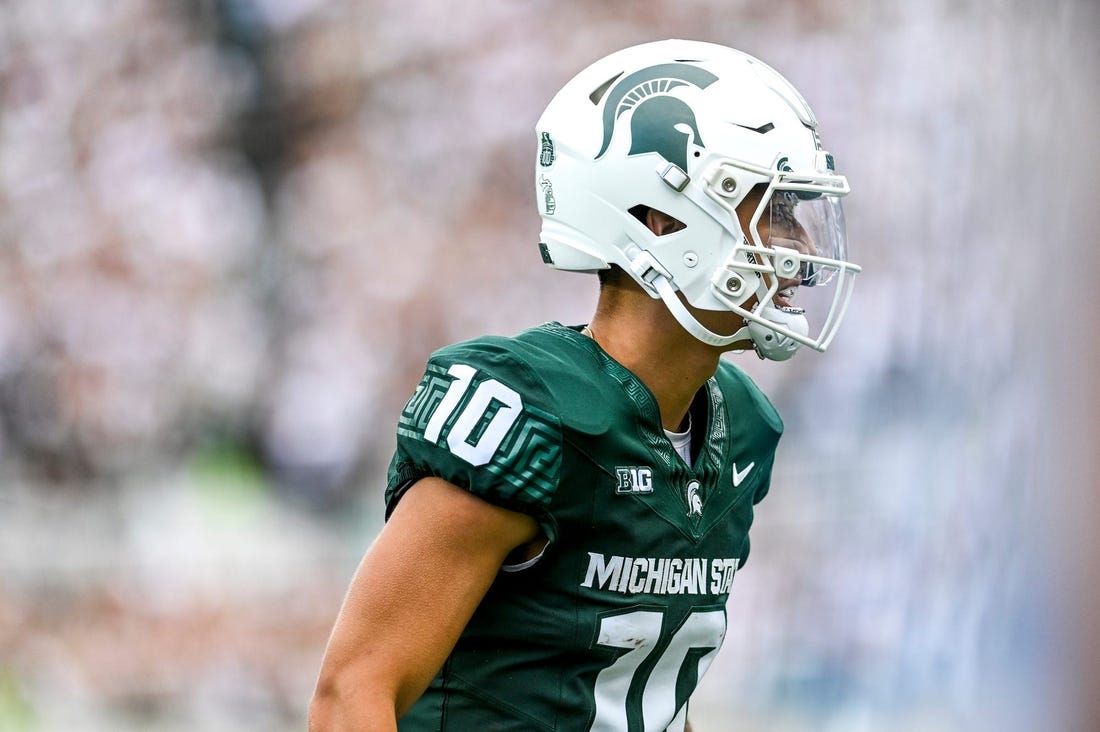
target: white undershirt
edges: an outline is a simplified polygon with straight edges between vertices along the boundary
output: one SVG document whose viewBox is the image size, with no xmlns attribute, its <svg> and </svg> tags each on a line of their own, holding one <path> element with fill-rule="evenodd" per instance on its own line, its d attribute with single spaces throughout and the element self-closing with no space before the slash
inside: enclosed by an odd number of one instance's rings
<svg viewBox="0 0 1100 732">
<path fill-rule="evenodd" d="M 692 466 L 691 455 L 691 423 L 689 418 L 687 430 L 678 433 L 670 431 L 666 429 L 665 433 L 674 448 L 688 466 Z"/>
</svg>

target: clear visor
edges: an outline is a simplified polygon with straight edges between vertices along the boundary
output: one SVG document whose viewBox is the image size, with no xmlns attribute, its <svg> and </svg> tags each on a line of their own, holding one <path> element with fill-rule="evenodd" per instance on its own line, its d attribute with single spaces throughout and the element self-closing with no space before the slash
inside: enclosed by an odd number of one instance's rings
<svg viewBox="0 0 1100 732">
<path fill-rule="evenodd" d="M 841 198 L 849 192 L 846 179 L 823 166 L 817 173 L 795 172 L 777 166 L 767 169 L 730 159 L 721 160 L 706 173 L 704 189 L 708 197 L 731 213 L 732 223 L 747 235 L 747 240 L 734 246 L 727 260 L 711 277 L 711 293 L 719 302 L 745 318 L 747 328 L 765 328 L 781 336 L 773 351 L 784 350 L 787 358 L 793 350 L 788 343 L 807 345 L 821 352 L 828 347 L 844 315 L 859 266 L 847 261 L 847 243 Z M 740 201 L 738 179 L 745 171 L 770 179 L 762 195 L 753 191 Z M 725 337 L 706 332 L 702 337 L 715 344 L 729 344 Z M 745 228 L 746 207 L 751 206 L 748 223 Z M 755 334 L 754 343 L 761 347 Z"/>
<path fill-rule="evenodd" d="M 847 244 L 842 203 L 840 197 L 812 192 L 774 187 L 770 198 L 758 214 L 754 232 L 760 245 L 773 249 L 791 250 L 797 253 L 797 272 L 778 269 L 777 274 L 785 284 L 797 284 L 803 287 L 823 286 L 833 280 L 841 269 L 838 264 L 847 260 Z"/>
</svg>

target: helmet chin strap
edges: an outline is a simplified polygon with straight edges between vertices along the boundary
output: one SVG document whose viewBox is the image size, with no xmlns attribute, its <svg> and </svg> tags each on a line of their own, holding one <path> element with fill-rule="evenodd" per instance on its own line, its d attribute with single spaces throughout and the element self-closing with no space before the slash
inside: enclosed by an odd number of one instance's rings
<svg viewBox="0 0 1100 732">
<path fill-rule="evenodd" d="M 758 355 L 763 359 L 783 361 L 792 357 L 803 344 L 792 338 L 784 335 L 761 323 L 750 320 L 733 334 L 724 336 L 713 332 L 700 323 L 691 313 L 677 295 L 667 277 L 659 274 L 649 281 L 678 323 L 691 335 L 702 342 L 712 346 L 723 347 L 741 340 L 750 339 Z M 804 336 L 808 334 L 809 326 L 805 315 L 800 312 L 785 310 L 767 304 L 758 314 L 762 319 L 776 323 Z"/>
<path fill-rule="evenodd" d="M 690 312 L 678 297 L 669 280 L 664 276 L 659 274 L 649 282 L 654 287 L 669 310 L 677 321 L 686 331 L 697 339 L 709 345 L 723 347 L 751 336 L 747 326 L 741 328 L 731 335 L 724 336 L 713 332 L 701 324 Z"/>
<path fill-rule="evenodd" d="M 746 339 L 751 341 L 755 350 L 761 358 L 780 361 L 789 359 L 801 345 L 798 340 L 770 328 L 757 320 L 763 320 L 775 324 L 803 337 L 809 333 L 808 321 L 800 311 L 782 310 L 770 304 L 765 305 L 756 316 L 745 315 L 745 324 L 733 334 L 723 335 L 715 333 L 707 328 L 695 318 L 679 298 L 671 282 L 671 276 L 650 253 L 631 243 L 626 252 L 630 260 L 630 268 L 640 280 L 659 296 L 676 320 L 687 332 L 700 341 L 711 346 L 724 347 Z"/>
</svg>

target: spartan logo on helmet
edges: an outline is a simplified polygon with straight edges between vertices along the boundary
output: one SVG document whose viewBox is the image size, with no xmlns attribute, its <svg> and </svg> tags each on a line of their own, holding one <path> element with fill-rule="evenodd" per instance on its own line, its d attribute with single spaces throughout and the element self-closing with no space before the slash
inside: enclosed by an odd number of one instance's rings
<svg viewBox="0 0 1100 732">
<path fill-rule="evenodd" d="M 630 123 L 631 145 L 628 155 L 655 152 L 687 171 L 687 144 L 693 139 L 696 145 L 703 146 L 693 110 L 680 99 L 667 93 L 676 88 L 690 85 L 702 89 L 717 81 L 717 77 L 704 69 L 685 63 L 666 63 L 639 70 L 619 80 L 606 95 L 603 117 L 603 144 L 595 159 L 602 157 L 608 150 L 618 118 L 630 109 L 634 110 Z M 691 135 L 677 128 L 685 124 L 691 131 Z"/>
</svg>

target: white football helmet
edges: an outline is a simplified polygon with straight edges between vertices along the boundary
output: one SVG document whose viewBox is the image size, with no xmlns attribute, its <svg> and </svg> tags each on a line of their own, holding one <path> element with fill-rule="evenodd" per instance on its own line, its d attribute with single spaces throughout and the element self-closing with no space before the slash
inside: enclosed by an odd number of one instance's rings
<svg viewBox="0 0 1100 732">
<path fill-rule="evenodd" d="M 617 264 L 654 298 L 660 298 L 686 331 L 705 343 L 721 347 L 750 339 L 761 357 L 785 361 L 803 344 L 824 352 L 841 322 L 859 266 L 848 262 L 841 198 L 850 191 L 845 177 L 834 172 L 833 157 L 822 149 L 814 115 L 798 91 L 778 73 L 750 55 L 711 43 L 671 40 L 636 46 L 611 54 L 580 72 L 553 98 L 537 124 L 536 195 L 542 220 L 540 248 L 544 262 L 561 270 L 595 272 Z M 815 315 L 814 335 L 805 312 L 791 303 L 796 287 L 834 285 L 828 311 Z M 676 293 L 695 309 L 736 312 L 745 322 L 734 333 L 718 334 L 701 324 Z M 657 236 L 637 214 L 640 206 L 658 210 L 684 224 L 677 231 Z"/>
</svg>

